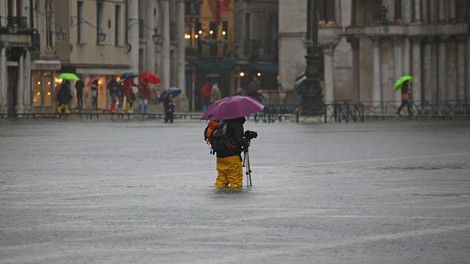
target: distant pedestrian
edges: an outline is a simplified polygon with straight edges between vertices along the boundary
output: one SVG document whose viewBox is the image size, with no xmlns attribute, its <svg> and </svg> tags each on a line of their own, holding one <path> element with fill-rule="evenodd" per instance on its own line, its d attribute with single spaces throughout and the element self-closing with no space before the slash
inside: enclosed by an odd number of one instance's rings
<svg viewBox="0 0 470 264">
<path fill-rule="evenodd" d="M 164 100 L 164 109 L 165 115 L 164 119 L 165 123 L 173 123 L 174 113 L 175 104 L 173 101 L 173 96 L 170 92 L 167 97 Z"/>
<path fill-rule="evenodd" d="M 146 114 L 147 112 L 148 105 L 148 101 L 150 97 L 151 93 L 151 89 L 150 89 L 146 78 L 139 83 L 139 93 L 138 97 L 139 101 L 138 112 Z"/>
<path fill-rule="evenodd" d="M 210 103 L 211 95 L 211 86 L 209 83 L 205 83 L 201 88 L 200 95 L 201 95 L 202 111 L 206 111 Z"/>
<path fill-rule="evenodd" d="M 57 95 L 58 103 L 57 109 L 59 113 L 66 113 L 66 114 L 70 113 L 70 110 L 69 105 L 72 98 L 73 98 L 70 92 L 70 80 L 65 80 L 67 81 L 63 81 L 60 87 Z"/>
<path fill-rule="evenodd" d="M 93 110 L 97 110 L 98 108 L 98 79 L 94 79 L 91 84 L 91 90 L 92 108 Z"/>
<path fill-rule="evenodd" d="M 397 113 L 400 117 L 401 115 L 401 111 L 404 106 L 406 106 L 410 117 L 412 116 L 411 105 L 410 101 L 409 96 L 411 90 L 409 86 L 409 81 L 406 81 L 401 88 L 401 104 L 397 110 Z"/>
<path fill-rule="evenodd" d="M 221 99 L 221 92 L 219 88 L 217 83 L 215 83 L 212 85 L 211 92 L 211 96 L 210 103 L 212 103 L 220 99 Z"/>
<path fill-rule="evenodd" d="M 133 111 L 133 103 L 135 100 L 135 95 L 133 89 L 133 87 L 137 87 L 138 85 L 134 83 L 132 79 L 126 79 L 123 83 L 124 90 L 124 94 L 126 99 L 126 103 L 125 112 L 128 113 L 132 113 Z"/>
<path fill-rule="evenodd" d="M 119 90 L 120 90 L 119 86 L 120 86 L 118 82 L 117 82 L 115 78 L 110 78 L 112 79 L 108 82 L 107 89 L 109 90 L 109 94 L 111 98 L 111 102 L 110 111 L 112 113 L 116 113 L 116 101 L 118 97 Z"/>
<path fill-rule="evenodd" d="M 77 99 L 77 109 L 83 109 L 83 94 L 84 82 L 81 80 L 79 80 L 75 82 L 75 86 Z"/>
</svg>

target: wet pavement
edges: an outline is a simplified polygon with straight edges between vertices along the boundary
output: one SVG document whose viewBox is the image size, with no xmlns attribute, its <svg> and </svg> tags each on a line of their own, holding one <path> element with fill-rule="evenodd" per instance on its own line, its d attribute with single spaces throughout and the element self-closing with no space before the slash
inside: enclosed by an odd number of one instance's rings
<svg viewBox="0 0 470 264">
<path fill-rule="evenodd" d="M 256 130 L 260 135 L 251 142 L 250 152 L 253 186 L 236 191 L 214 189 L 215 161 L 203 139 L 204 121 L 178 121 L 174 124 L 162 124 L 161 120 L 133 121 L 61 120 L 0 120 L 0 263 L 470 263 L 470 120 L 394 120 L 333 124 L 258 123 L 247 122 L 245 129 Z"/>
</svg>

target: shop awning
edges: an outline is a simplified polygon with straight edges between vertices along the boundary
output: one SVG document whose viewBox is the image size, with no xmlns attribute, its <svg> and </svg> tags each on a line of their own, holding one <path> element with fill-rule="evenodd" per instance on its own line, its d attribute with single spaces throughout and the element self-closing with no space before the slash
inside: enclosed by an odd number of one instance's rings
<svg viewBox="0 0 470 264">
<path fill-rule="evenodd" d="M 215 69 L 222 69 L 226 70 L 227 69 L 233 69 L 234 67 L 234 66 L 233 62 L 209 62 L 195 61 L 191 62 L 191 63 L 202 69 L 212 70 Z"/>
<path fill-rule="evenodd" d="M 32 70 L 40 70 L 57 71 L 61 69 L 61 62 L 58 60 L 33 60 L 31 67 Z"/>
<path fill-rule="evenodd" d="M 267 63 L 255 63 L 250 65 L 252 66 L 252 67 L 259 71 L 263 72 L 278 73 L 278 66 L 277 64 Z"/>
</svg>

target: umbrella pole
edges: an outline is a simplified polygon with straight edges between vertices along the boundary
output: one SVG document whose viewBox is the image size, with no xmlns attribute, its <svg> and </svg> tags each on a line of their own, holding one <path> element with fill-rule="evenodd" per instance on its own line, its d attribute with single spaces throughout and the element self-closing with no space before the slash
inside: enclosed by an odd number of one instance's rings
<svg viewBox="0 0 470 264">
<path fill-rule="evenodd" d="M 247 179 L 247 184 L 248 186 L 252 186 L 251 172 L 252 172 L 251 170 L 249 158 L 248 148 L 247 147 L 244 151 L 243 166 L 244 168 L 245 166 L 245 172 Z"/>
</svg>

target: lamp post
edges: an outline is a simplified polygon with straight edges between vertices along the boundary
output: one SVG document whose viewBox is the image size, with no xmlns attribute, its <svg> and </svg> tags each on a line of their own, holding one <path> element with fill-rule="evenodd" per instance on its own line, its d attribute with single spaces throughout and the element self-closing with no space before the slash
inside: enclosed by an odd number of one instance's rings
<svg viewBox="0 0 470 264">
<path fill-rule="evenodd" d="M 320 83 L 320 64 L 321 54 L 318 42 L 318 0 L 309 0 L 307 3 L 307 38 L 306 47 L 307 51 L 306 60 L 306 68 L 305 72 L 306 80 L 306 84 L 300 92 L 302 99 L 302 114 L 307 115 L 318 115 L 323 113 L 322 89 Z"/>
</svg>

